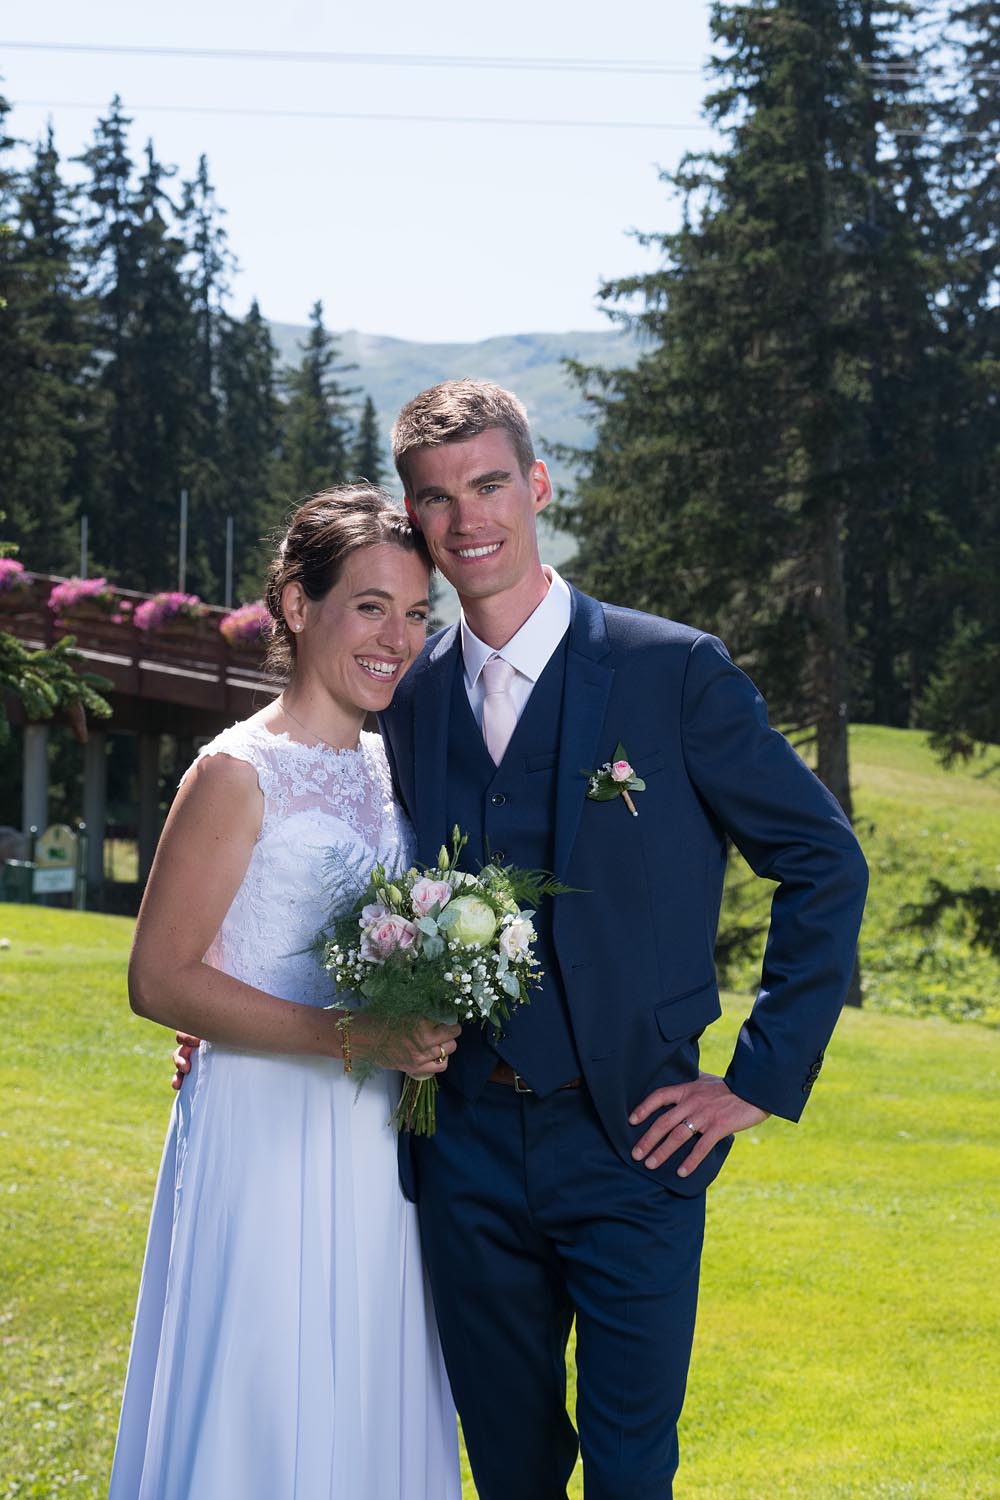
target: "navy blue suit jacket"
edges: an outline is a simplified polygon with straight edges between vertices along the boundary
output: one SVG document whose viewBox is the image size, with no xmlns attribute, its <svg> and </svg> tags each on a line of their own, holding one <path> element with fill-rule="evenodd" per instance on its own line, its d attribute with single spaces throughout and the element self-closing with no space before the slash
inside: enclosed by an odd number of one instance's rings
<svg viewBox="0 0 1000 1500">
<path fill-rule="evenodd" d="M 607 1133 L 625 1163 L 649 1175 L 629 1154 L 640 1131 L 628 1124 L 628 1112 L 655 1087 L 697 1077 L 699 1034 L 721 1014 L 713 954 L 729 835 L 757 874 L 776 882 L 760 989 L 725 1077 L 735 1094 L 765 1110 L 795 1121 L 802 1112 L 848 989 L 867 884 L 866 863 L 840 806 L 767 719 L 765 702 L 716 638 L 681 624 L 600 603 L 573 589 L 555 809 L 554 873 L 576 893 L 555 898 L 554 937 L 583 1074 Z M 397 788 L 416 829 L 419 862 L 433 863 L 450 834 L 445 810 L 449 697 L 460 648 L 460 633 L 454 625 L 431 639 L 383 717 L 383 732 Z M 586 798 L 587 772 L 610 760 L 619 741 L 647 789 L 634 797 L 639 817 L 630 817 L 621 799 L 599 802 Z M 666 1188 L 686 1194 L 701 1191 L 722 1164 L 729 1143 L 719 1146 L 688 1179 L 678 1179 L 669 1161 L 656 1175 Z"/>
</svg>

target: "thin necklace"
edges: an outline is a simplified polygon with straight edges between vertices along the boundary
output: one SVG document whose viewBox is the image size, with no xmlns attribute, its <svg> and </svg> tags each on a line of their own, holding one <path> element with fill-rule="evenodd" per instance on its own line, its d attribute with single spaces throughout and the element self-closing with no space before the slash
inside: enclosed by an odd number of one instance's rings
<svg viewBox="0 0 1000 1500">
<path fill-rule="evenodd" d="M 324 745 L 336 753 L 340 753 L 344 750 L 349 750 L 356 747 L 345 746 L 345 747 L 336 746 L 315 732 L 295 715 L 288 707 L 282 695 L 279 695 L 279 701 L 282 711 L 307 733 Z"/>
</svg>

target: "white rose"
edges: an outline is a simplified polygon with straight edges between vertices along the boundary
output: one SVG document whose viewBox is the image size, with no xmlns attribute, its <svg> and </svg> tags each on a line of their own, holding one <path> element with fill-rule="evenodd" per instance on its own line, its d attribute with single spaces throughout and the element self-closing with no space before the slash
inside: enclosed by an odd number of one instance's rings
<svg viewBox="0 0 1000 1500">
<path fill-rule="evenodd" d="M 492 908 L 484 901 L 475 896 L 461 896 L 454 899 L 450 910 L 458 915 L 448 928 L 448 937 L 463 945 L 487 946 L 496 931 L 497 920 Z"/>
<path fill-rule="evenodd" d="M 506 920 L 500 934 L 499 943 L 501 950 L 510 961 L 515 961 L 527 954 L 536 936 L 536 932 L 530 920 L 518 917 L 511 920 Z"/>
</svg>

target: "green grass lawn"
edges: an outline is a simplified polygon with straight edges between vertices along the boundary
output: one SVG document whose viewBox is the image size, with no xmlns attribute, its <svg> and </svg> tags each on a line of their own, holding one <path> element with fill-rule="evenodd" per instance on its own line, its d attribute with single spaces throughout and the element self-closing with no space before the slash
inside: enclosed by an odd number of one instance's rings
<svg viewBox="0 0 1000 1500">
<path fill-rule="evenodd" d="M 1000 1069 L 1000 962 L 971 946 L 968 926 L 956 915 L 930 937 L 904 927 L 905 906 L 925 898 L 931 875 L 951 885 L 997 885 L 1000 868 L 1000 778 L 985 761 L 942 773 L 921 735 L 862 726 L 851 733 L 857 822 L 872 868 L 872 888 L 862 941 L 866 1010 L 845 1013 L 804 1121 L 797 1129 L 777 1121 L 742 1137 L 710 1199 L 700 1320 L 683 1431 L 678 1500 L 981 1500 L 1000 1496 L 1000 1357 L 997 1086 Z M 101 1497 L 106 1486 L 150 1200 L 169 1108 L 169 1036 L 128 1012 L 124 975 L 130 920 L 0 905 L 0 1013 L 4 1039 L 0 1132 L 0 1498 Z M 723 1069 L 747 1000 L 733 995 L 706 1048 L 706 1066 Z"/>
<path fill-rule="evenodd" d="M 777 1121 L 743 1137 L 712 1193 L 700 1319 L 683 1438 L 677 1500 L 985 1500 L 1000 1494 L 997 1251 L 1000 1235 L 996 1111 L 1000 1032 L 976 1024 L 853 1012 L 844 1016 L 804 1121 L 798 1128 Z M 0 954 L 0 1002 L 4 1037 L 0 1177 L 0 1497 L 100 1497 L 105 1492 L 150 1199 L 170 1102 L 167 1033 L 130 1016 L 124 992 L 124 962 L 132 925 L 128 920 L 2 905 L 0 931 L 13 945 Z M 708 1049 L 708 1066 L 723 1066 L 745 1002 L 733 1000 Z"/>
</svg>

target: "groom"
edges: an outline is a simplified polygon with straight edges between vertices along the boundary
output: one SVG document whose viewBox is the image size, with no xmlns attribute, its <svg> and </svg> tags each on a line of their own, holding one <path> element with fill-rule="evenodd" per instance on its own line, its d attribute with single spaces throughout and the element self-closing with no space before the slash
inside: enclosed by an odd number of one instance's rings
<svg viewBox="0 0 1000 1500">
<path fill-rule="evenodd" d="M 489 859 L 551 870 L 572 889 L 536 914 L 544 982 L 494 1042 L 466 1027 L 439 1094 L 437 1134 L 407 1142 L 401 1161 L 405 1188 L 417 1201 L 442 1341 L 480 1500 L 563 1500 L 579 1443 L 566 1409 L 565 1347 L 576 1317 L 579 1434 L 587 1500 L 669 1500 L 695 1316 L 706 1190 L 739 1132 L 774 1114 L 797 1120 L 814 1083 L 850 978 L 867 880 L 864 860 L 840 807 L 767 721 L 762 699 L 716 638 L 682 625 L 597 602 L 571 588 L 539 559 L 536 518 L 552 496 L 545 466 L 535 459 L 524 407 L 506 390 L 466 379 L 425 390 L 401 411 L 392 444 L 410 515 L 463 604 L 462 620 L 431 640 L 382 720 L 397 787 L 415 825 L 421 859 L 430 863 L 456 823 L 470 837 L 463 856 L 470 870 Z M 756 871 L 776 883 L 760 990 L 724 1079 L 699 1073 L 698 1037 L 721 1014 L 712 955 L 729 837 Z M 590 797 L 590 775 L 612 760 L 618 745 L 646 788 L 602 801 Z"/>
</svg>

